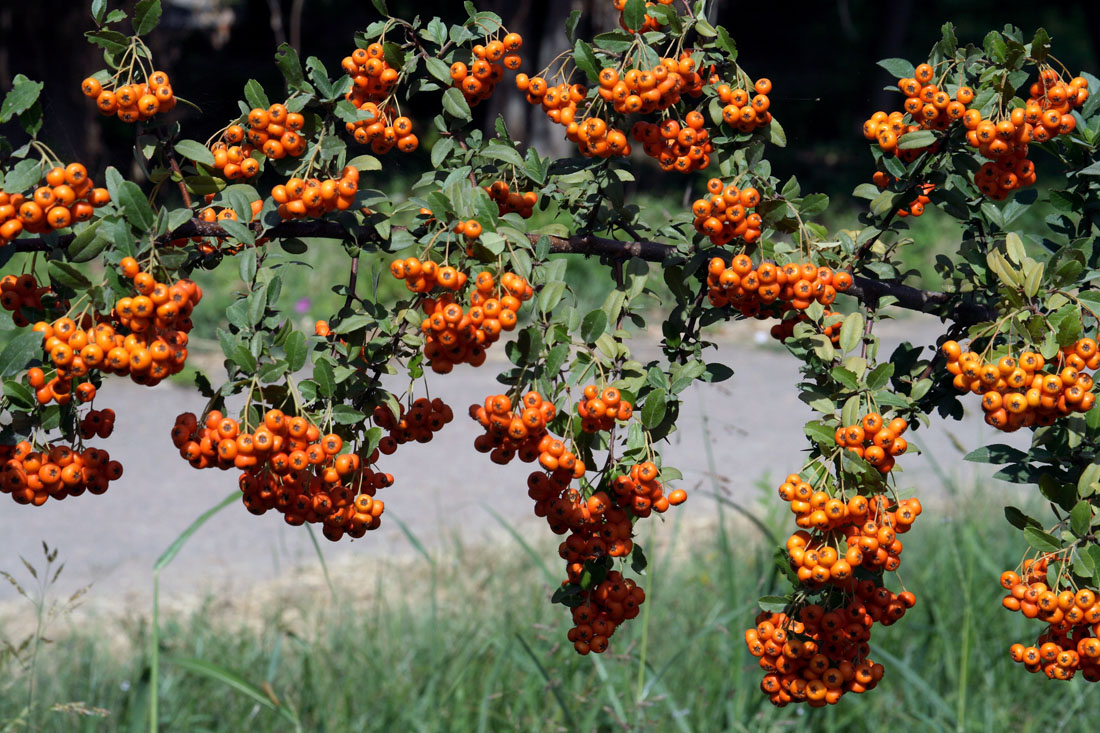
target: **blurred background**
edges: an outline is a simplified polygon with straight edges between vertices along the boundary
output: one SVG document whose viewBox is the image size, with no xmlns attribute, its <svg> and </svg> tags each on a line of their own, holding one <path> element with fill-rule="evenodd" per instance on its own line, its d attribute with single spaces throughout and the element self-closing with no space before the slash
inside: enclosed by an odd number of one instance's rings
<svg viewBox="0 0 1100 733">
<path fill-rule="evenodd" d="M 1001 608 L 997 574 L 1016 563 L 1025 543 L 1000 517 L 1006 503 L 1049 517 L 1026 489 L 992 480 L 992 468 L 961 461 L 966 452 L 995 438 L 977 416 L 915 432 L 898 480 L 901 493 L 920 496 L 927 510 L 907 539 L 901 577 L 921 600 L 897 628 L 879 629 L 872 655 L 889 668 L 881 689 L 823 712 L 773 711 L 756 689 L 760 673 L 739 637 L 755 613 L 755 599 L 778 588 L 770 549 L 794 528 L 775 500 L 775 485 L 801 463 L 808 409 L 796 398 L 797 363 L 766 336 L 767 324 L 752 322 L 715 328 L 709 357 L 735 368 L 732 381 L 686 392 L 680 430 L 662 450 L 666 463 L 682 470 L 690 501 L 640 532 L 649 558 L 646 614 L 618 632 L 606 657 L 578 658 L 565 643 L 567 613 L 547 601 L 561 571 L 555 539 L 531 513 L 522 466 L 497 467 L 471 449 L 464 407 L 495 391 L 493 357 L 483 370 L 464 368 L 431 384 L 459 416 L 430 446 L 408 446 L 383 467 L 397 476 L 379 532 L 335 545 L 231 503 L 197 531 L 159 577 L 159 618 L 153 623 L 153 563 L 200 514 L 236 491 L 232 473 L 194 472 L 176 457 L 167 436 L 174 415 L 204 405 L 185 377 L 151 392 L 119 379 L 105 385 L 102 398 L 118 411 L 117 431 L 105 446 L 127 469 L 107 494 L 33 508 L 0 503 L 0 566 L 16 582 L 0 584 L 0 730 L 137 730 L 146 726 L 153 670 L 159 670 L 159 723 L 165 730 L 786 730 L 795 725 L 848 731 L 895 725 L 927 730 L 1094 729 L 1080 714 L 1097 700 L 1081 681 L 1059 686 L 1015 670 L 1003 651 L 1037 629 Z M 863 119 L 897 100 L 882 88 L 894 80 L 874 62 L 887 57 L 923 58 L 949 20 L 964 44 L 1006 24 L 1049 30 L 1056 55 L 1072 70 L 1100 68 L 1100 3 L 854 1 L 767 3 L 714 0 L 714 20 L 729 27 L 747 73 L 773 79 L 773 112 L 787 130 L 787 149 L 767 148 L 776 176 L 831 195 L 829 227 L 853 226 L 859 206 L 847 197 L 853 186 L 870 178 L 871 158 L 859 132 Z M 353 47 L 351 36 L 378 17 L 366 0 L 164 0 L 165 16 L 148 43 L 179 94 L 203 108 L 202 116 L 178 107 L 184 136 L 202 140 L 234 116 L 245 79 L 256 78 L 275 99 L 283 83 L 271 57 L 284 40 L 333 69 Z M 85 1 L 0 6 L 0 90 L 19 72 L 44 83 L 45 139 L 63 159 L 80 159 L 99 177 L 108 164 L 129 172 L 133 128 L 99 116 L 77 85 L 102 59 L 81 35 L 93 26 Z M 586 38 L 618 24 L 610 0 L 475 0 L 525 37 L 523 71 L 539 70 L 566 47 L 562 24 L 573 8 L 585 11 L 579 33 Z M 315 246 L 288 278 L 282 306 L 304 329 L 339 306 L 329 286 L 346 278 L 347 257 Z M 195 315 L 195 363 L 217 380 L 221 366 L 213 334 L 238 282 L 232 263 L 198 276 L 208 296 Z M 549 153 L 567 153 L 561 133 L 503 86 L 492 101 L 474 109 L 481 127 L 503 113 L 514 137 Z M 901 254 L 929 288 L 938 286 L 930 255 L 953 248 L 959 230 L 953 220 L 932 209 L 912 225 L 917 244 Z M 681 208 L 686 187 L 705 178 L 649 175 L 640 155 L 633 197 L 655 223 Z M 413 157 L 391 154 L 364 185 L 398 193 L 423 169 L 431 140 Z M 932 345 L 944 327 L 936 319 L 912 316 L 880 326 L 886 355 L 901 340 Z M 573 258 L 568 276 L 582 306 L 598 306 L 609 286 L 605 267 Z M 456 0 L 387 1 L 392 14 L 462 20 L 466 13 Z M 436 98 L 421 94 L 409 106 L 425 133 Z M 642 362 L 656 355 L 656 339 L 641 332 L 631 345 Z M 1042 227 L 1042 204 L 1022 222 L 1028 232 Z M 41 542 L 61 550 L 48 572 Z M 0 345 L 11 327 L 6 313 L 0 317 Z M 1029 435 L 996 438 L 1020 446 Z"/>
</svg>

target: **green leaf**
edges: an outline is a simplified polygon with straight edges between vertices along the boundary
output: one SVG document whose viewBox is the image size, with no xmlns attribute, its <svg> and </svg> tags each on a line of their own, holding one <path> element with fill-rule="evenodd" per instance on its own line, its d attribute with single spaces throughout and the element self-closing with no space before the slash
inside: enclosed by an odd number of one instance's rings
<svg viewBox="0 0 1100 733">
<path fill-rule="evenodd" d="M 578 39 L 575 44 L 574 49 L 574 60 L 577 68 L 586 74 L 590 82 L 596 82 L 599 77 L 599 63 L 591 46 L 583 40 Z"/>
<path fill-rule="evenodd" d="M 288 334 L 283 344 L 283 348 L 288 362 L 288 369 L 292 372 L 296 372 L 303 368 L 308 356 L 308 349 L 306 343 L 306 336 L 300 331 L 294 330 Z"/>
<path fill-rule="evenodd" d="M 160 0 L 139 0 L 135 7 L 132 23 L 135 34 L 140 35 L 144 35 L 152 31 L 157 25 L 161 17 L 162 11 Z"/>
<path fill-rule="evenodd" d="M 872 390 L 877 390 L 886 386 L 893 374 L 896 366 L 890 362 L 884 362 L 875 367 L 867 376 L 866 381 L 868 388 Z"/>
<path fill-rule="evenodd" d="M 320 358 L 315 363 L 313 377 L 318 385 L 318 391 L 322 396 L 327 398 L 331 397 L 335 389 L 335 378 L 332 366 L 326 359 Z"/>
<path fill-rule="evenodd" d="M 496 139 L 491 139 L 480 154 L 482 157 L 502 161 L 519 169 L 523 170 L 525 166 L 524 161 L 520 154 L 515 148 Z"/>
<path fill-rule="evenodd" d="M 364 154 L 347 161 L 346 165 L 354 167 L 361 172 L 368 171 L 381 170 L 381 162 L 374 156 L 368 154 Z"/>
<path fill-rule="evenodd" d="M 341 404 L 333 405 L 332 412 L 333 419 L 337 424 L 346 425 L 355 425 L 363 423 L 366 419 L 366 415 L 353 407 L 349 405 Z"/>
<path fill-rule="evenodd" d="M 92 43 L 104 49 L 107 53 L 118 56 L 126 52 L 129 46 L 129 37 L 119 32 L 105 29 L 85 32 L 86 38 Z"/>
<path fill-rule="evenodd" d="M 1022 530 L 1030 526 L 1041 530 L 1041 525 L 1038 521 L 1027 515 L 1017 508 L 1013 506 L 1005 506 L 1004 513 L 1006 519 L 1010 524 L 1018 529 Z"/>
<path fill-rule="evenodd" d="M 251 108 L 262 108 L 266 109 L 270 106 L 270 102 L 261 84 L 256 79 L 249 79 L 244 86 L 244 92 L 245 100 Z"/>
<path fill-rule="evenodd" d="M 859 344 L 863 337 L 864 333 L 865 324 L 863 316 L 857 312 L 853 312 L 846 317 L 842 324 L 839 339 L 839 347 L 844 354 L 853 351 Z"/>
<path fill-rule="evenodd" d="M 43 341 L 42 334 L 34 331 L 21 331 L 10 340 L 0 353 L 0 378 L 6 378 L 23 371 L 35 357 L 42 354 L 43 348 Z"/>
<path fill-rule="evenodd" d="M 472 118 L 470 108 L 465 98 L 459 89 L 452 87 L 445 91 L 442 98 L 442 104 L 443 108 L 448 114 L 457 119 L 467 121 Z"/>
<path fill-rule="evenodd" d="M 137 184 L 131 181 L 123 181 L 119 187 L 118 201 L 128 222 L 133 226 L 143 232 L 151 232 L 155 219 L 155 215 L 146 197 Z"/>
<path fill-rule="evenodd" d="M 566 290 L 566 283 L 562 281 L 554 281 L 545 284 L 539 293 L 538 304 L 540 313 L 549 314 L 558 304 L 561 300 Z"/>
<path fill-rule="evenodd" d="M 877 65 L 886 70 L 898 79 L 914 77 L 915 69 L 914 65 L 906 59 L 898 58 L 887 58 L 879 61 Z"/>
<path fill-rule="evenodd" d="M 106 14 L 106 0 L 92 0 L 91 7 L 91 12 L 93 19 L 97 25 L 102 25 Z"/>
<path fill-rule="evenodd" d="M 441 83 L 449 87 L 452 83 L 448 65 L 438 58 L 426 58 L 425 64 L 428 71 L 433 77 Z"/>
<path fill-rule="evenodd" d="M 181 155 L 189 159 L 207 166 L 213 167 L 215 162 L 214 156 L 210 149 L 201 143 L 194 140 L 184 139 L 175 144 L 175 151 Z"/>
<path fill-rule="evenodd" d="M 276 64 L 282 73 L 289 89 L 296 90 L 305 88 L 305 77 L 297 51 L 287 43 L 283 43 L 278 48 L 275 55 Z"/>
<path fill-rule="evenodd" d="M 652 429 L 658 426 L 664 418 L 667 410 L 667 393 L 662 389 L 658 389 L 650 392 L 646 399 L 641 412 L 642 425 L 646 428 Z"/>
<path fill-rule="evenodd" d="M 646 16 L 646 5 L 644 0 L 628 0 L 622 13 L 623 21 L 627 28 L 636 31 L 640 29 L 644 24 Z"/>
<path fill-rule="evenodd" d="M 62 261 L 53 260 L 49 262 L 48 269 L 51 281 L 58 283 L 73 290 L 83 290 L 89 288 L 92 284 L 84 274 L 70 264 Z"/>
<path fill-rule="evenodd" d="M 635 573 L 644 575 L 644 572 L 648 566 L 648 562 L 641 545 L 635 542 L 631 556 L 631 568 Z"/>
<path fill-rule="evenodd" d="M 936 136 L 931 130 L 918 130 L 911 132 L 905 133 L 898 138 L 897 147 L 901 150 L 905 150 L 923 148 L 927 147 L 936 141 Z"/>
<path fill-rule="evenodd" d="M 781 613 L 787 608 L 790 602 L 788 598 L 783 596 L 772 596 L 761 597 L 758 601 L 758 606 L 764 611 L 768 613 Z"/>
<path fill-rule="evenodd" d="M 1072 531 L 1076 536 L 1081 537 L 1085 536 L 1090 532 L 1092 521 L 1092 508 L 1090 503 L 1084 499 L 1076 503 L 1070 513 L 1070 527 Z"/>
<path fill-rule="evenodd" d="M 239 221 L 230 219 L 223 219 L 217 223 L 232 239 L 236 240 L 242 244 L 250 247 L 255 244 L 255 236 L 252 230 L 247 226 Z"/>
<path fill-rule="evenodd" d="M 1062 549 L 1062 545 L 1057 538 L 1050 534 L 1031 526 L 1028 526 L 1023 529 L 1025 539 L 1029 546 L 1042 552 L 1056 552 Z"/>
<path fill-rule="evenodd" d="M 385 0 L 371 0 L 376 10 L 384 17 L 389 17 L 389 15 L 386 4 Z"/>
<path fill-rule="evenodd" d="M 983 446 L 971 452 L 965 456 L 964 460 L 969 462 L 994 464 L 998 465 L 1010 463 L 1016 463 L 1024 461 L 1028 458 L 1028 454 L 1011 446 L 1003 444 L 992 444 L 987 446 Z"/>
<path fill-rule="evenodd" d="M 599 336 L 605 332 L 608 325 L 608 321 L 606 313 L 601 309 L 597 309 L 588 313 L 584 318 L 581 325 L 581 336 L 585 342 L 591 344 L 595 343 Z"/>
<path fill-rule="evenodd" d="M 16 164 L 4 175 L 3 184 L 4 190 L 9 193 L 14 193 L 26 191 L 36 184 L 41 176 L 41 165 L 39 161 L 27 159 Z"/>
<path fill-rule="evenodd" d="M 8 122 L 11 118 L 24 112 L 35 104 L 44 85 L 40 82 L 36 82 L 21 74 L 17 74 L 13 80 L 12 87 L 0 105 L 0 124 Z"/>
<path fill-rule="evenodd" d="M 278 704 L 259 687 L 249 682 L 237 673 L 226 668 L 201 659 L 169 656 L 165 658 L 165 662 L 179 667 L 189 672 L 208 678 L 224 687 L 242 694 L 251 699 L 254 704 L 275 712 L 291 723 L 297 724 L 297 719 L 293 712 L 283 706 Z M 235 492 L 236 496 L 232 497 L 239 496 L 239 492 Z"/>
<path fill-rule="evenodd" d="M 983 47 L 990 58 L 997 63 L 1004 63 L 1007 57 L 1007 46 L 1002 35 L 996 31 L 990 31 L 985 38 L 983 42 Z"/>
<path fill-rule="evenodd" d="M 87 262 L 98 256 L 106 247 L 109 243 L 107 239 L 98 235 L 101 220 L 95 221 L 77 233 L 67 249 L 69 260 L 73 262 Z"/>
<path fill-rule="evenodd" d="M 13 380 L 5 380 L 3 384 L 3 394 L 12 404 L 27 409 L 32 409 L 36 404 L 36 400 L 33 392 L 30 387 L 20 382 Z"/>
</svg>

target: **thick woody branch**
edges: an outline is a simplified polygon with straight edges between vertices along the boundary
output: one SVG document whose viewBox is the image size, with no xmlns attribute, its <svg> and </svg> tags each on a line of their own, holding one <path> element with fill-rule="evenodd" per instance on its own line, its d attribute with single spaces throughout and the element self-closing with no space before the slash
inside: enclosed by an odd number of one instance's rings
<svg viewBox="0 0 1100 733">
<path fill-rule="evenodd" d="M 996 313 L 992 308 L 960 300 L 948 293 L 921 290 L 896 282 L 887 282 L 856 276 L 848 294 L 863 302 L 872 303 L 884 297 L 894 297 L 896 307 L 938 316 L 962 326 L 996 319 Z M 549 241 L 551 253 L 596 256 L 622 260 L 636 257 L 647 261 L 660 263 L 679 258 L 684 260 L 684 254 L 670 245 L 645 240 L 621 241 L 588 234 L 566 237 L 530 234 L 531 243 L 536 244 L 545 236 Z M 255 224 L 252 228 L 265 239 L 298 238 L 321 238 L 346 239 L 348 232 L 338 223 L 324 220 L 287 221 L 265 231 Z M 156 245 L 163 246 L 173 241 L 193 237 L 230 237 L 217 223 L 192 219 L 175 230 L 157 238 Z M 40 239 L 19 239 L 11 244 L 17 252 L 49 251 L 51 247 L 47 241 Z M 72 241 L 72 234 L 58 237 L 56 246 L 65 247 Z"/>
</svg>

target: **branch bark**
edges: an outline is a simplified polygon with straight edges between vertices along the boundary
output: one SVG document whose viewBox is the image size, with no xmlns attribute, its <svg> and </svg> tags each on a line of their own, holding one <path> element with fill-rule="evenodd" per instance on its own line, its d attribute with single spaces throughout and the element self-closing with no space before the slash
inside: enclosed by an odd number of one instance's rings
<svg viewBox="0 0 1100 733">
<path fill-rule="evenodd" d="M 871 303 L 887 296 L 895 298 L 897 307 L 938 316 L 963 327 L 997 318 L 994 308 L 967 301 L 949 293 L 922 290 L 897 282 L 881 281 L 855 275 L 853 286 L 845 293 L 863 302 Z M 671 245 L 645 240 L 622 241 L 586 234 L 567 237 L 533 234 L 528 236 L 534 245 L 544 237 L 549 239 L 550 253 L 605 257 L 617 261 L 636 257 L 651 262 L 661 263 L 686 257 Z M 304 237 L 315 238 L 346 239 L 349 235 L 339 223 L 323 220 L 286 221 L 265 231 L 257 224 L 251 225 L 257 235 L 267 239 Z M 155 239 L 156 246 L 166 246 L 170 241 L 194 237 L 230 237 L 217 223 L 192 219 L 173 231 Z M 19 239 L 10 244 L 18 252 L 50 251 L 51 245 L 43 239 Z M 59 247 L 67 247 L 74 235 L 62 235 L 56 240 Z M 725 251 L 715 250 L 715 256 L 721 256 Z M 403 231 L 406 227 L 392 227 Z"/>
</svg>

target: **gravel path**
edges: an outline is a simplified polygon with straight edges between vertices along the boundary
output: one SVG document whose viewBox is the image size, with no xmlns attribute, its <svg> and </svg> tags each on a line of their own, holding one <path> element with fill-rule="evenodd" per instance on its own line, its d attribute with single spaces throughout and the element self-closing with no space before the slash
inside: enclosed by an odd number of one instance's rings
<svg viewBox="0 0 1100 733">
<path fill-rule="evenodd" d="M 59 586 L 65 591 L 91 581 L 91 602 L 142 602 L 152 593 L 152 563 L 195 518 L 237 488 L 234 472 L 195 471 L 178 457 L 167 436 L 176 413 L 201 410 L 205 402 L 195 391 L 166 385 L 150 391 L 123 380 L 112 380 L 102 392 L 117 413 L 116 433 L 103 445 L 125 465 L 125 475 L 102 497 L 87 495 L 38 508 L 17 505 L 6 498 L 0 505 L 0 568 L 24 578 L 19 556 L 39 564 L 42 541 L 59 548 L 66 567 Z M 465 415 L 466 406 L 497 390 L 491 363 L 482 369 L 460 368 L 446 377 L 432 379 L 432 396 L 442 396 L 455 410 L 456 420 L 427 445 L 408 444 L 382 464 L 398 480 L 382 493 L 387 505 L 382 527 L 361 540 L 330 543 L 316 533 L 328 562 L 359 562 L 377 555 L 406 555 L 416 551 L 398 521 L 431 551 L 458 543 L 509 542 L 488 508 L 521 531 L 546 532 L 541 520 L 533 517 L 525 489 L 526 465 L 497 466 L 472 449 L 473 430 Z M 723 490 L 731 498 L 751 503 L 759 494 L 758 481 L 770 475 L 768 497 L 775 480 L 798 467 L 805 444 L 800 428 L 810 412 L 792 389 L 798 377 L 796 361 L 750 324 L 731 329 L 707 360 L 722 360 L 735 370 L 735 377 L 721 385 L 694 385 L 684 396 L 679 431 L 663 449 L 664 461 L 683 470 L 690 499 L 681 509 L 687 519 L 706 519 L 715 513 L 716 503 L 702 494 L 711 489 L 705 446 L 704 417 Z M 161 579 L 162 592 L 170 596 L 201 593 L 239 593 L 301 565 L 317 565 L 316 553 L 304 528 L 286 526 L 275 512 L 255 518 L 237 503 L 224 509 L 191 538 Z M 934 466 L 966 488 L 991 471 L 986 467 L 963 463 L 955 439 L 969 451 L 994 433 L 973 414 L 959 424 L 939 421 L 912 436 L 926 456 L 903 458 L 899 486 L 929 497 L 942 492 L 943 481 Z M 942 326 L 933 318 L 915 318 L 882 325 L 885 355 L 902 339 L 931 344 Z M 15 598 L 14 589 L 0 583 L 0 603 Z M 1025 445 L 1028 435 L 1017 433 L 1003 442 Z"/>
</svg>

